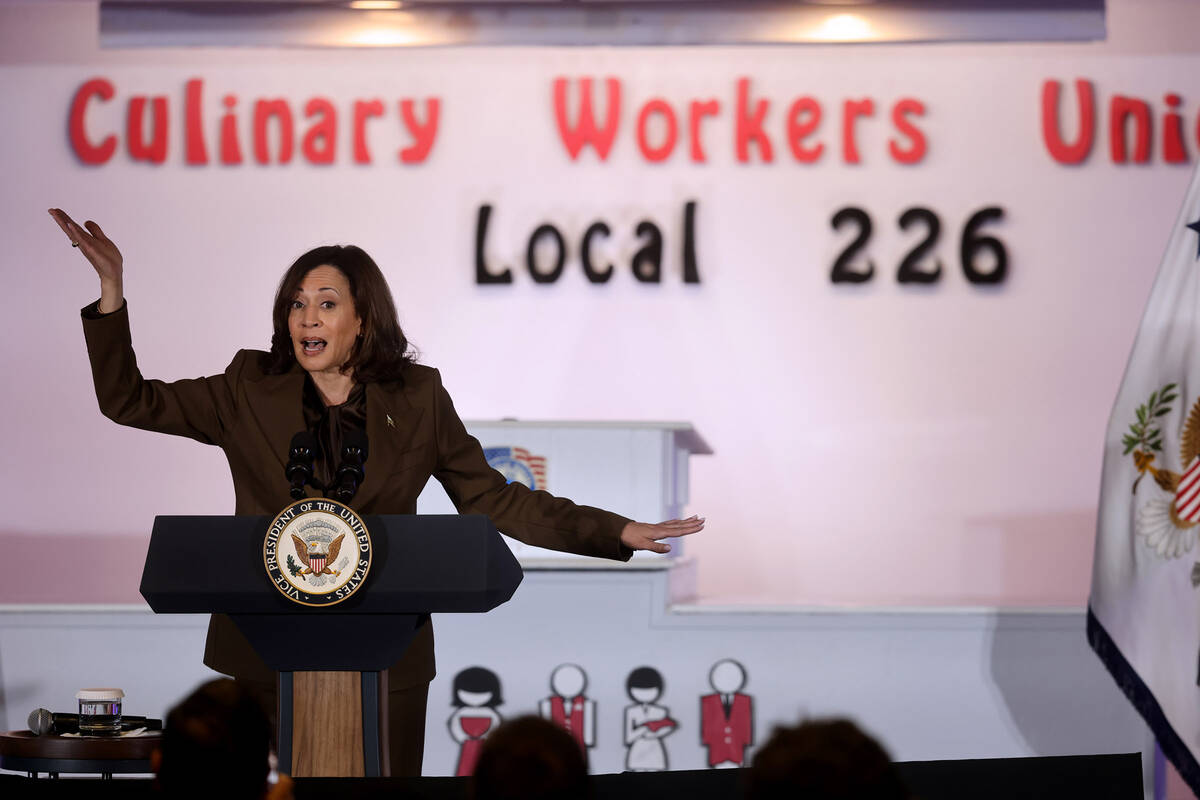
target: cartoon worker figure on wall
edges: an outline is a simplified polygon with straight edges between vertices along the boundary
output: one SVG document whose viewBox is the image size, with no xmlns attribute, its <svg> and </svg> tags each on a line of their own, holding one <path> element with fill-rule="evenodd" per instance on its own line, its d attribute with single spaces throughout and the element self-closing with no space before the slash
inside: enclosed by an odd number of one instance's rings
<svg viewBox="0 0 1200 800">
<path fill-rule="evenodd" d="M 573 664 L 562 664 L 555 668 L 551 676 L 552 695 L 539 702 L 539 715 L 561 726 L 573 736 L 586 754 L 588 748 L 595 746 L 595 702 L 584 695 L 588 680 L 582 668 Z"/>
<path fill-rule="evenodd" d="M 740 767 L 744 765 L 746 748 L 753 744 L 753 698 L 741 691 L 746 685 L 746 671 L 740 663 L 731 659 L 724 659 L 715 663 L 710 671 L 709 682 L 715 693 L 701 696 L 701 742 L 708 750 L 708 766 L 718 768 Z"/>
<path fill-rule="evenodd" d="M 644 666 L 633 670 L 629 675 L 626 683 L 627 693 L 633 703 L 624 709 L 624 741 L 628 749 L 625 767 L 626 771 L 662 771 L 667 769 L 667 753 L 662 739 L 677 729 L 677 724 L 670 716 L 667 707 L 656 704 L 663 692 L 664 686 L 662 675 L 655 668 Z"/>
<path fill-rule="evenodd" d="M 464 669 L 455 676 L 452 688 L 452 704 L 455 708 L 448 721 L 450 736 L 461 745 L 455 775 L 468 776 L 473 774 L 484 737 L 501 723 L 501 717 L 495 708 L 503 703 L 499 677 L 489 669 L 477 666 Z"/>
</svg>

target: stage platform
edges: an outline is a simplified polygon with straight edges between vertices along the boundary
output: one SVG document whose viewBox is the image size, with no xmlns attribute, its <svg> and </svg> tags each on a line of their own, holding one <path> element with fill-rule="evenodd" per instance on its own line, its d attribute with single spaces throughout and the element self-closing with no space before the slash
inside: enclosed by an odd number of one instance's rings
<svg viewBox="0 0 1200 800">
<path fill-rule="evenodd" d="M 1137 800 L 1143 797 L 1140 753 L 1111 755 L 903 762 L 897 764 L 916 800 L 1008 800 L 1012 798 L 1057 800 L 1075 795 L 1093 800 Z M 709 800 L 742 798 L 743 769 L 607 774 L 593 776 L 593 800 L 659 800 L 664 797 Z M 415 779 L 302 779 L 296 781 L 295 800 L 320 800 L 350 797 L 396 800 L 469 800 L 468 778 L 432 777 Z M 151 780 L 142 778 L 105 781 L 85 779 L 36 780 L 12 775 L 1 775 L 0 796 L 7 798 L 27 797 L 116 798 L 131 799 L 156 797 Z"/>
</svg>

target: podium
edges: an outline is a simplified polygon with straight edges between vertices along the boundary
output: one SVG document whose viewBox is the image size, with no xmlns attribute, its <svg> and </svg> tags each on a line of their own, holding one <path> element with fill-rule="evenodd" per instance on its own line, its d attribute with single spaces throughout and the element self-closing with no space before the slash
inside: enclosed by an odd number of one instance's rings
<svg viewBox="0 0 1200 800">
<path fill-rule="evenodd" d="M 363 521 L 372 537 L 373 565 L 362 587 L 346 600 L 328 608 L 305 607 L 286 599 L 270 580 L 264 567 L 263 540 L 272 518 L 264 516 L 158 516 L 155 520 L 139 591 L 155 613 L 224 613 L 230 616 L 268 666 L 279 673 L 278 746 L 279 769 L 296 777 L 388 775 L 386 669 L 401 657 L 429 612 L 486 612 L 510 599 L 523 577 L 522 569 L 488 519 L 482 515 L 364 516 Z"/>
</svg>

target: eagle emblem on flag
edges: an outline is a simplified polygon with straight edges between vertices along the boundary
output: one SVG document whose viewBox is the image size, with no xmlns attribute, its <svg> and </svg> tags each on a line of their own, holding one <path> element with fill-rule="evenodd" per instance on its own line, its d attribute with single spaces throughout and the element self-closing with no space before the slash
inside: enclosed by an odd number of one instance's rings
<svg viewBox="0 0 1200 800">
<path fill-rule="evenodd" d="M 1179 439 L 1179 459 L 1184 471 L 1178 473 L 1166 467 L 1160 456 L 1165 459 L 1164 436 L 1159 420 L 1170 413 L 1178 396 L 1176 383 L 1169 383 L 1152 393 L 1146 402 L 1138 406 L 1135 413 L 1136 419 L 1123 436 L 1124 454 L 1132 456 L 1137 473 L 1131 490 L 1136 495 L 1140 483 L 1149 474 L 1158 490 L 1137 510 L 1134 531 L 1156 555 L 1165 559 L 1179 558 L 1193 549 L 1197 539 L 1197 526 L 1200 522 L 1200 398 L 1191 408 Z"/>
</svg>

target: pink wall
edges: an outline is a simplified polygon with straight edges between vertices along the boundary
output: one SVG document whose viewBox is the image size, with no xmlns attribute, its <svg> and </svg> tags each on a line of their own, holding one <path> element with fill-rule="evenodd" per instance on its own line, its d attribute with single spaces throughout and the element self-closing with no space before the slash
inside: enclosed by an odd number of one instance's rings
<svg viewBox="0 0 1200 800">
<path fill-rule="evenodd" d="M 0 399 L 3 424 L 4 548 L 51 567 L 11 577 L 0 588 L 0 602 L 133 602 L 148 530 L 155 513 L 227 513 L 233 501 L 221 453 L 196 444 L 115 427 L 96 411 L 76 310 L 96 296 L 95 279 L 44 213 L 50 205 L 99 220 L 123 249 L 138 358 L 148 376 L 176 378 L 220 371 L 237 348 L 265 346 L 273 285 L 294 255 L 320 242 L 358 242 L 385 267 L 408 333 L 443 375 L 464 418 L 690 419 L 717 452 L 693 461 L 692 509 L 708 516 L 709 528 L 693 545 L 705 601 L 870 605 L 1081 605 L 1087 594 L 1103 431 L 1136 325 L 1192 167 L 1164 164 L 1156 141 L 1151 165 L 1112 165 L 1105 125 L 1086 165 L 1055 164 L 1041 141 L 1039 99 L 1043 80 L 1091 79 L 1103 110 L 1113 92 L 1146 98 L 1160 115 L 1164 92 L 1182 94 L 1189 154 L 1195 162 L 1200 59 L 1185 31 L 1200 23 L 1194 4 L 1109 2 L 1110 41 L 1096 44 L 878 47 L 349 51 L 97 50 L 94 3 L 0 4 L 0 150 L 5 181 L 0 203 L 9 302 L 2 344 L 9 375 Z M 204 78 L 210 137 L 215 138 L 221 93 L 302 100 L 319 93 L 344 106 L 356 97 L 441 97 L 443 113 L 436 146 L 424 165 L 352 165 L 344 131 L 336 165 L 186 167 L 181 154 L 183 85 Z M 568 158 L 555 131 L 550 87 L 556 75 L 618 76 L 633 107 L 659 95 L 680 109 L 697 97 L 718 97 L 725 111 L 709 123 L 708 164 L 691 164 L 684 148 L 663 164 L 648 165 L 637 152 L 629 110 L 609 161 Z M 483 201 L 495 206 L 487 253 L 493 263 L 518 264 L 534 226 L 551 219 L 575 242 L 592 219 L 604 217 L 617 233 L 604 255 L 626 263 L 637 246 L 628 231 L 646 215 L 663 223 L 667 252 L 662 285 L 638 284 L 624 266 L 606 286 L 588 285 L 574 256 L 559 283 L 536 287 L 521 268 L 511 288 L 473 284 L 473 224 Z M 127 100 L 136 92 L 170 97 L 172 150 L 162 166 L 131 163 L 124 151 L 100 168 L 78 163 L 63 132 L 73 91 L 95 75 L 112 80 L 118 97 L 88 117 L 94 131 L 120 130 Z M 973 210 L 992 204 L 1006 208 L 1006 221 L 992 230 L 1009 248 L 1012 277 L 997 291 L 969 286 L 956 265 L 958 233 Z M 920 204 L 940 214 L 946 278 L 925 290 L 896 285 L 895 264 L 919 237 L 896 227 L 900 211 Z M 877 279 L 860 287 L 831 286 L 828 268 L 849 237 L 829 229 L 832 213 L 859 204 L 874 218 Z M 776 162 L 741 164 L 733 156 L 733 108 L 740 76 L 770 103 Z M 788 103 L 810 93 L 828 109 L 820 134 L 831 152 L 814 166 L 792 162 L 781 130 Z M 918 166 L 900 166 L 886 157 L 890 102 L 907 94 L 923 99 L 929 152 Z M 844 165 L 838 155 L 837 112 L 843 98 L 874 97 L 881 108 L 861 132 L 862 165 Z M 677 254 L 682 204 L 696 199 L 701 286 L 681 285 Z M 389 126 L 372 133 L 375 152 L 391 153 L 401 134 Z"/>
</svg>

